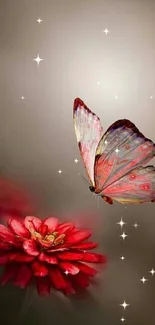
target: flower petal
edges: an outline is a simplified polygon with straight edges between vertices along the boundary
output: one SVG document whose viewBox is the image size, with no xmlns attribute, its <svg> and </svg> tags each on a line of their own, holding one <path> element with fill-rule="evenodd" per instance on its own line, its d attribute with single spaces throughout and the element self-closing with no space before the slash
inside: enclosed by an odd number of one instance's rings
<svg viewBox="0 0 155 325">
<path fill-rule="evenodd" d="M 3 265 L 9 262 L 9 254 L 7 253 L 5 254 L 0 254 L 0 265 Z"/>
<path fill-rule="evenodd" d="M 81 271 L 88 276 L 92 277 L 96 275 L 97 274 L 97 270 L 96 270 L 89 266 L 83 263 L 77 262 L 75 262 L 75 264 L 79 269 Z"/>
<path fill-rule="evenodd" d="M 49 296 L 50 292 L 51 286 L 49 279 L 47 277 L 39 278 L 41 277 L 37 278 L 37 289 L 39 296 Z"/>
<path fill-rule="evenodd" d="M 24 263 L 22 262 L 28 263 L 26 262 L 31 262 L 36 258 L 33 256 L 31 256 L 24 253 L 17 252 L 15 253 L 10 254 L 9 259 L 9 260 L 17 262 L 21 262 Z"/>
<path fill-rule="evenodd" d="M 5 268 L 3 273 L 0 279 L 0 283 L 1 285 L 5 285 L 7 283 L 15 277 L 17 271 L 17 267 L 16 267 L 12 264 L 8 264 Z"/>
<path fill-rule="evenodd" d="M 66 280 L 65 279 L 65 278 L 62 274 L 58 269 L 49 269 L 49 278 L 54 288 L 58 289 L 56 290 L 61 290 L 66 288 L 67 286 L 68 285 Z"/>
<path fill-rule="evenodd" d="M 57 257 L 50 255 L 52 256 L 45 254 L 43 251 L 39 256 L 39 260 L 42 262 L 46 262 L 50 264 L 58 264 L 58 262 Z"/>
<path fill-rule="evenodd" d="M 25 219 L 24 224 L 25 222 L 25 226 L 28 230 L 32 229 L 34 231 L 38 231 L 38 230 L 42 223 L 42 220 L 36 217 L 32 216 L 27 216 Z"/>
<path fill-rule="evenodd" d="M 63 252 L 58 254 L 58 258 L 62 260 L 73 260 L 77 261 L 82 259 L 83 257 L 83 253 L 66 252 Z"/>
<path fill-rule="evenodd" d="M 83 242 L 85 243 L 80 243 L 73 246 L 70 248 L 74 249 L 87 250 L 96 248 L 98 245 L 97 243 L 89 242 Z"/>
<path fill-rule="evenodd" d="M 101 254 L 93 253 L 83 253 L 83 256 L 81 260 L 86 262 L 95 263 L 106 263 L 106 261 L 107 261 L 105 256 Z"/>
<path fill-rule="evenodd" d="M 23 226 L 25 225 L 22 225 L 22 223 L 15 219 L 9 219 L 8 222 L 8 224 L 12 231 L 16 234 L 21 237 L 30 238 L 30 234 L 28 230 Z"/>
<path fill-rule="evenodd" d="M 47 276 L 48 274 L 48 269 L 44 264 L 39 262 L 40 261 L 34 261 L 32 264 L 32 268 L 34 276 L 41 277 Z"/>
<path fill-rule="evenodd" d="M 75 281 L 76 286 L 78 286 L 82 288 L 84 288 L 88 287 L 90 283 L 89 280 L 88 276 L 87 276 L 81 272 L 77 274 L 73 279 L 74 283 Z"/>
<path fill-rule="evenodd" d="M 23 247 L 25 251 L 28 255 L 37 256 L 38 256 L 40 252 L 39 252 L 36 241 L 32 239 L 32 240 L 30 239 L 23 242 Z"/>
<path fill-rule="evenodd" d="M 6 227 L 4 225 L 0 224 L 0 238 L 1 240 L 6 242 L 7 243 L 11 243 L 11 244 L 15 242 L 16 239 L 14 234 Z"/>
<path fill-rule="evenodd" d="M 51 233 L 55 231 L 58 225 L 58 223 L 59 223 L 57 218 L 51 217 L 46 218 L 43 222 L 43 225 L 47 225 L 48 227 L 48 232 Z"/>
<path fill-rule="evenodd" d="M 74 228 L 74 224 L 69 222 L 64 223 L 60 224 L 57 228 L 58 233 L 61 234 L 65 234 L 70 231 L 70 230 Z"/>
<path fill-rule="evenodd" d="M 79 269 L 77 266 L 71 263 L 67 262 L 60 262 L 60 264 L 59 264 L 61 269 L 62 269 L 67 275 L 68 273 L 73 275 L 78 274 L 80 270 Z"/>
<path fill-rule="evenodd" d="M 41 225 L 38 230 L 40 234 L 44 237 L 45 237 L 48 232 L 48 226 L 44 224 L 41 224 Z"/>
<path fill-rule="evenodd" d="M 75 231 L 70 234 L 69 233 L 66 239 L 66 243 L 69 244 L 75 244 L 80 242 L 90 237 L 93 234 L 88 230 L 79 230 Z"/>
<path fill-rule="evenodd" d="M 21 265 L 18 270 L 18 272 L 15 279 L 13 283 L 18 286 L 22 288 L 23 288 L 27 287 L 29 283 L 31 280 L 32 276 L 32 272 L 30 268 L 26 265 Z"/>
</svg>

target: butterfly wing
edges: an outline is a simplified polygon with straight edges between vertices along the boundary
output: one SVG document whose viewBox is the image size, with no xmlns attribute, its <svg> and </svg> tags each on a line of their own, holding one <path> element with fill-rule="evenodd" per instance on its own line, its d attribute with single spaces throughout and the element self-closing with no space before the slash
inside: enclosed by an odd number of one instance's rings
<svg viewBox="0 0 155 325">
<path fill-rule="evenodd" d="M 133 123 L 128 120 L 119 120 L 112 124 L 107 131 L 103 136 L 100 141 L 96 151 L 95 166 L 95 192 L 101 195 L 106 195 L 108 187 L 116 182 L 135 168 L 145 164 L 155 156 L 155 144 L 150 140 L 144 137 Z"/>
<path fill-rule="evenodd" d="M 150 201 L 154 202 L 155 200 L 155 167 L 153 166 L 147 166 L 145 167 L 139 167 L 134 169 L 130 172 L 117 181 L 110 185 L 103 191 L 105 196 L 107 196 L 121 203 L 137 203 L 150 202 Z"/>
<path fill-rule="evenodd" d="M 74 102 L 73 116 L 74 122 L 75 131 L 78 144 L 83 161 L 89 178 L 93 186 L 95 185 L 94 182 L 94 169 L 95 155 L 98 144 L 103 134 L 103 132 L 99 117 L 98 117 L 88 108 L 87 107 L 81 99 L 77 98 Z"/>
</svg>

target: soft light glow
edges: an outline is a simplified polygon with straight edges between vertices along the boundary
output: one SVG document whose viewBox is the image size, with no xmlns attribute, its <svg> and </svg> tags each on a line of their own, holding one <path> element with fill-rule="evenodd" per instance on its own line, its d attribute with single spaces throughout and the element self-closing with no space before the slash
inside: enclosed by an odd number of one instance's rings
<svg viewBox="0 0 155 325">
<path fill-rule="evenodd" d="M 152 275 L 153 276 L 155 272 L 155 271 L 152 267 L 152 270 L 150 272 Z"/>
<path fill-rule="evenodd" d="M 123 261 L 125 258 L 126 257 L 122 256 L 119 258 Z"/>
<path fill-rule="evenodd" d="M 121 229 L 125 223 L 126 224 L 122 219 L 122 217 L 120 221 L 121 222 L 116 223 L 121 226 Z"/>
<path fill-rule="evenodd" d="M 119 306 L 121 306 L 125 309 L 129 306 L 131 306 L 125 302 L 125 301 Z"/>
<path fill-rule="evenodd" d="M 125 239 L 128 235 L 126 235 L 123 231 L 122 235 L 120 235 L 120 238 L 121 236 L 124 241 Z"/>
<path fill-rule="evenodd" d="M 21 96 L 21 100 L 24 100 L 26 98 L 23 96 Z"/>
<path fill-rule="evenodd" d="M 43 21 L 39 18 L 38 17 L 37 21 L 39 24 Z"/>
<path fill-rule="evenodd" d="M 110 31 L 106 28 L 103 32 L 107 35 Z"/>
<path fill-rule="evenodd" d="M 37 62 L 37 63 L 39 67 L 40 62 L 44 60 L 40 58 L 38 53 L 38 56 L 33 60 Z"/>
<path fill-rule="evenodd" d="M 59 170 L 58 173 L 61 174 L 62 172 L 62 170 Z"/>
<path fill-rule="evenodd" d="M 136 222 L 133 226 L 136 228 L 139 226 Z"/>
<path fill-rule="evenodd" d="M 144 285 L 146 281 L 149 281 L 144 277 L 141 279 L 140 280 Z"/>
<path fill-rule="evenodd" d="M 125 320 L 122 316 L 121 321 L 122 322 L 126 321 Z"/>
</svg>

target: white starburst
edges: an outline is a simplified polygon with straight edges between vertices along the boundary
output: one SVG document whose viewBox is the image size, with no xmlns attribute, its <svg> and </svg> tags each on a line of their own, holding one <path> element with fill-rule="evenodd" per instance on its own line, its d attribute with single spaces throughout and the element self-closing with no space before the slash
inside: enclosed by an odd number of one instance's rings
<svg viewBox="0 0 155 325">
<path fill-rule="evenodd" d="M 141 279 L 140 280 L 144 285 L 146 281 L 149 281 L 144 277 Z"/>
<path fill-rule="evenodd" d="M 108 144 L 108 141 L 106 140 L 103 142 L 106 144 Z"/>
<path fill-rule="evenodd" d="M 126 319 L 122 317 L 121 320 L 121 322 L 124 322 L 125 320 Z"/>
<path fill-rule="evenodd" d="M 149 271 L 152 275 L 153 276 L 155 272 L 155 269 L 154 271 L 153 267 L 151 271 Z"/>
<path fill-rule="evenodd" d="M 125 223 L 126 224 L 122 219 L 122 217 L 120 221 L 121 222 L 116 223 L 121 226 L 121 229 Z"/>
<path fill-rule="evenodd" d="M 62 172 L 62 170 L 59 170 L 58 173 L 61 174 Z"/>
<path fill-rule="evenodd" d="M 67 275 L 70 273 L 66 270 L 64 273 Z"/>
<path fill-rule="evenodd" d="M 40 58 L 38 53 L 38 56 L 33 60 L 37 62 L 37 63 L 39 67 L 40 62 L 44 60 Z"/>
<path fill-rule="evenodd" d="M 117 153 L 120 151 L 118 148 L 114 151 Z"/>
<path fill-rule="evenodd" d="M 78 163 L 78 159 L 77 158 L 73 161 L 76 163 Z"/>
<path fill-rule="evenodd" d="M 122 256 L 119 258 L 123 261 L 125 258 L 126 257 Z"/>
<path fill-rule="evenodd" d="M 119 305 L 121 306 L 125 309 L 129 306 L 131 306 L 125 302 L 127 301 L 125 301 L 121 304 Z"/>
<path fill-rule="evenodd" d="M 139 226 L 136 222 L 133 226 L 136 228 Z"/>
<path fill-rule="evenodd" d="M 42 21 L 39 17 L 36 21 L 40 24 Z"/>
<path fill-rule="evenodd" d="M 107 35 L 110 31 L 106 28 L 103 32 Z"/>
<path fill-rule="evenodd" d="M 128 235 L 126 235 L 123 231 L 122 235 L 119 236 L 122 237 L 123 241 Z"/>
</svg>

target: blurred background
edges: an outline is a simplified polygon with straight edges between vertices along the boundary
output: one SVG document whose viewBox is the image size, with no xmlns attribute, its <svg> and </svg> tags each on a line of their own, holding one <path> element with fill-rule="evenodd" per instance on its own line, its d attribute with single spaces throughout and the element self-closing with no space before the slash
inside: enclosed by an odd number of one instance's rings
<svg viewBox="0 0 155 325">
<path fill-rule="evenodd" d="M 129 118 L 145 136 L 155 141 L 155 2 L 151 0 L 33 0 L 0 0 L 0 122 L 0 175 L 19 182 L 28 192 L 35 202 L 35 214 L 42 217 L 52 214 L 58 215 L 63 220 L 75 219 L 82 226 L 93 227 L 94 238 L 99 244 L 99 251 L 108 255 L 108 264 L 105 270 L 96 277 L 97 285 L 90 287 L 88 298 L 65 298 L 55 292 L 48 298 L 40 298 L 31 291 L 26 292 L 10 285 L 0 288 L 0 319 L 3 324 L 72 324 L 79 325 L 87 323 L 94 325 L 128 324 L 139 325 L 154 325 L 155 289 L 155 276 L 151 270 L 155 268 L 155 204 L 125 206 L 116 203 L 112 206 L 94 197 L 88 188 L 88 184 L 81 177 L 86 175 L 79 154 L 73 126 L 72 109 L 74 98 L 79 97 L 100 117 L 105 131 L 118 118 Z M 82 213 L 95 212 L 95 219 L 78 217 Z M 121 306 L 124 302 L 129 305 L 125 309 Z M 127 236 L 124 240 L 121 236 L 124 232 Z M 122 219 L 125 225 L 118 224 Z"/>
</svg>

